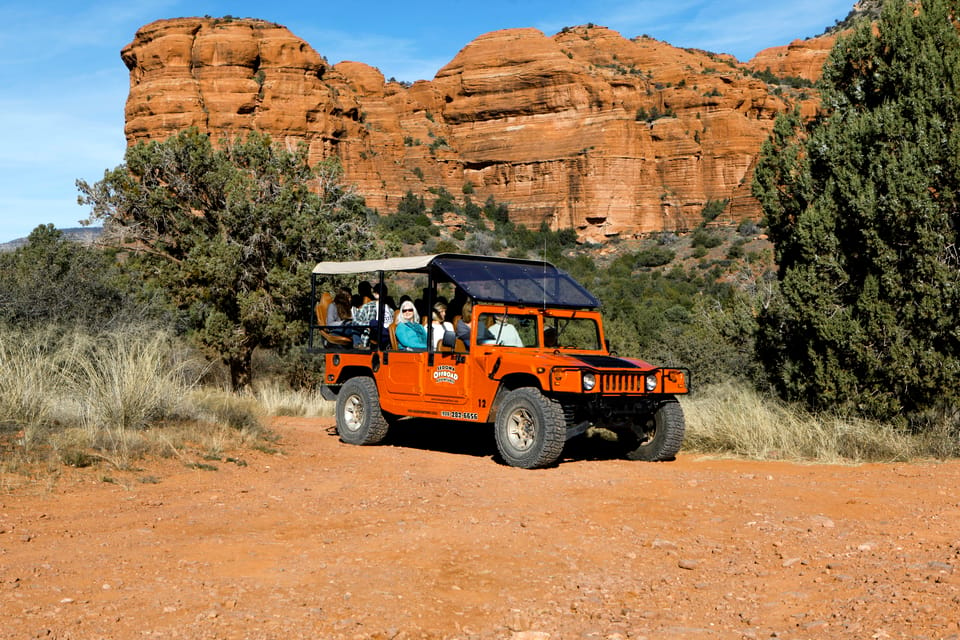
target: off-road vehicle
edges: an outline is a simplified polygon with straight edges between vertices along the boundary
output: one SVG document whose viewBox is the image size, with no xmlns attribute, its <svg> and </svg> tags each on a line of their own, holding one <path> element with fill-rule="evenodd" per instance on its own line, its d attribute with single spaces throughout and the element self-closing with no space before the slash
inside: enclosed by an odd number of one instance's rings
<svg viewBox="0 0 960 640">
<path fill-rule="evenodd" d="M 336 427 L 343 442 L 368 446 L 383 441 L 390 427 L 405 417 L 492 424 L 499 453 L 506 464 L 529 469 L 551 465 L 560 457 L 566 441 L 596 426 L 614 433 L 628 459 L 651 461 L 672 460 L 681 447 L 685 423 L 676 395 L 688 393 L 689 371 L 679 368 L 664 368 L 612 353 L 605 339 L 599 301 L 569 275 L 546 262 L 457 254 L 444 254 L 368 261 L 318 263 L 313 271 L 312 289 L 315 300 L 336 283 L 365 276 L 394 292 L 416 292 L 421 309 L 430 310 L 441 296 L 449 301 L 449 311 L 466 310 L 453 329 L 442 332 L 427 321 L 427 348 L 413 352 L 396 343 L 392 328 L 377 319 L 368 326 L 325 326 L 325 305 L 320 305 L 310 329 L 310 347 L 325 352 L 323 397 L 336 401 Z M 377 318 L 385 319 L 384 297 L 379 298 Z"/>
</svg>

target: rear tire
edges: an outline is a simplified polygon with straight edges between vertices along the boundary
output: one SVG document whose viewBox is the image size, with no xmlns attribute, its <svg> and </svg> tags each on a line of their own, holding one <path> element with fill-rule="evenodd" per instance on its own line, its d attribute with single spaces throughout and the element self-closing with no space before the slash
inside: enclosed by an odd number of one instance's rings
<svg viewBox="0 0 960 640">
<path fill-rule="evenodd" d="M 561 404 L 546 397 L 536 388 L 524 387 L 510 392 L 506 395 L 496 417 L 495 432 L 498 449 L 504 461 L 511 466 L 529 469 L 548 466 L 556 462 L 562 452 L 566 436 L 566 424 Z"/>
<path fill-rule="evenodd" d="M 654 414 L 643 419 L 633 428 L 632 432 L 620 435 L 628 442 L 626 456 L 629 460 L 648 461 L 663 461 L 674 460 L 681 447 L 685 429 L 685 421 L 682 409 L 676 399 L 671 399 L 660 406 Z"/>
<path fill-rule="evenodd" d="M 355 377 L 344 383 L 337 397 L 336 410 L 336 425 L 339 436 L 346 443 L 358 445 L 371 445 L 380 443 L 387 435 L 389 425 L 380 407 L 379 396 L 375 381 L 368 377 Z"/>
</svg>

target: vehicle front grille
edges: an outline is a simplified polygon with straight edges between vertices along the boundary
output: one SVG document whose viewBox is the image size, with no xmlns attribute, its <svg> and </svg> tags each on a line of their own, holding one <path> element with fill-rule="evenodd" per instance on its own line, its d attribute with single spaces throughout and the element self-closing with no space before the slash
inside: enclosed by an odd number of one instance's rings
<svg viewBox="0 0 960 640">
<path fill-rule="evenodd" d="M 630 373 L 603 373 L 598 376 L 601 384 L 601 388 L 604 393 L 643 393 L 645 378 L 642 374 Z"/>
</svg>

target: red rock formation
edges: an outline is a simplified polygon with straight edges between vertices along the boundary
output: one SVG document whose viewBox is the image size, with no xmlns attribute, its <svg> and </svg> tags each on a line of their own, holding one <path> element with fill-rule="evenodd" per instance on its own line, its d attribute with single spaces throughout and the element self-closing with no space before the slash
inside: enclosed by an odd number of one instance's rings
<svg viewBox="0 0 960 640">
<path fill-rule="evenodd" d="M 776 76 L 783 78 L 790 77 L 802 78 L 814 82 L 820 79 L 823 66 L 837 38 L 836 33 L 803 40 L 796 40 L 785 46 L 769 48 L 761 51 L 747 63 L 747 67 L 756 71 L 770 71 Z"/>
<path fill-rule="evenodd" d="M 128 143 L 165 138 L 188 125 L 226 136 L 259 129 L 288 144 L 307 143 L 314 162 L 334 154 L 342 158 L 347 181 L 355 183 L 370 205 L 388 214 L 408 190 L 427 195 L 426 188 L 440 186 L 459 196 L 470 183 L 476 201 L 491 196 L 509 204 L 513 220 L 537 227 L 545 220 L 555 228 L 574 226 L 585 239 L 688 228 L 698 223 L 706 201 L 731 198 L 736 217 L 760 215 L 749 193 L 750 169 L 775 117 L 789 105 L 733 58 L 677 48 L 646 37 L 629 40 L 604 27 L 577 27 L 549 37 L 532 28 L 490 32 L 469 44 L 431 80 L 407 86 L 385 81 L 379 70 L 355 61 L 330 66 L 317 52 L 282 26 L 256 20 L 185 18 L 156 22 L 143 27 L 121 54 L 130 71 L 131 86 L 126 108 L 126 132 Z"/>
</svg>

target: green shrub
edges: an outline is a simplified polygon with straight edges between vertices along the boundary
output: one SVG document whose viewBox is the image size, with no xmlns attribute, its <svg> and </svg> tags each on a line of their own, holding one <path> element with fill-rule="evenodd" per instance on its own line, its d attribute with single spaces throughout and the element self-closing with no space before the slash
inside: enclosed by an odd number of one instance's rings
<svg viewBox="0 0 960 640">
<path fill-rule="evenodd" d="M 704 222 L 711 222 L 717 218 L 725 209 L 728 203 L 728 199 L 721 199 L 719 200 L 708 200 L 701 213 Z"/>
<path fill-rule="evenodd" d="M 691 247 L 702 247 L 706 249 L 714 248 L 723 244 L 723 238 L 718 234 L 707 230 L 703 228 L 698 228 L 693 233 L 691 239 Z"/>
<path fill-rule="evenodd" d="M 672 250 L 659 246 L 648 248 L 637 253 L 636 260 L 637 265 L 643 267 L 657 267 L 666 265 L 673 261 L 675 254 Z"/>
</svg>

